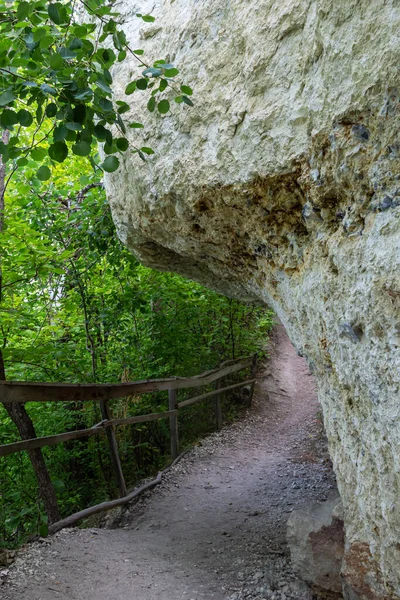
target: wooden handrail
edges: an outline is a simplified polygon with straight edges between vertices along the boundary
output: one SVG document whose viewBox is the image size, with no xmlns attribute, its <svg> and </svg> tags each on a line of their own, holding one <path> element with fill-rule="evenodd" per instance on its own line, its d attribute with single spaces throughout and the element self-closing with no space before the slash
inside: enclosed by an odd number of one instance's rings
<svg viewBox="0 0 400 600">
<path fill-rule="evenodd" d="M 109 420 L 102 422 L 102 426 L 106 427 L 114 425 L 116 426 L 123 425 L 132 424 L 151 421 L 169 417 L 177 413 L 177 409 L 172 411 L 165 411 L 158 413 L 152 413 L 144 415 L 138 415 L 133 417 L 129 417 Z"/>
<path fill-rule="evenodd" d="M 101 400 L 108 400 L 116 398 L 172 389 L 176 390 L 201 386 L 210 384 L 223 377 L 251 366 L 252 357 L 239 359 L 218 369 L 212 370 L 193 377 L 185 378 L 175 378 L 148 380 L 133 382 L 113 384 L 79 384 L 23 382 L 5 381 L 0 381 L 0 402 L 59 402 Z"/>
<path fill-rule="evenodd" d="M 91 428 L 73 431 L 49 436 L 21 441 L 0 446 L 0 457 L 8 455 L 25 450 L 29 450 L 44 447 L 71 440 L 100 434 L 105 432 L 105 429 L 98 425 Z"/>
<path fill-rule="evenodd" d="M 39 438 L 34 438 L 0 446 L 0 457 L 18 452 L 57 444 L 58 443 L 105 433 L 107 427 L 145 422 L 166 418 L 178 411 L 165 411 L 160 413 L 154 413 L 119 419 L 112 419 L 103 421 L 90 428 L 73 431 Z"/>
<path fill-rule="evenodd" d="M 257 380 L 255 379 L 250 379 L 242 382 L 214 390 L 210 392 L 197 396 L 178 403 L 178 408 L 180 409 L 197 403 L 225 392 L 252 384 Z"/>
<path fill-rule="evenodd" d="M 178 413 L 180 409 L 214 397 L 217 429 L 222 427 L 221 395 L 234 389 L 250 385 L 249 406 L 253 394 L 255 379 L 257 355 L 252 357 L 223 362 L 219 368 L 188 378 L 174 378 L 134 382 L 119 384 L 72 384 L 16 382 L 0 382 L 0 402 L 15 402 L 84 401 L 95 400 L 99 401 L 103 420 L 90 428 L 43 437 L 26 440 L 0 446 L 0 457 L 23 451 L 52 445 L 70 440 L 106 433 L 108 440 L 113 469 L 120 492 L 120 498 L 81 511 L 51 526 L 49 530 L 54 532 L 91 514 L 127 503 L 137 495 L 140 491 L 128 495 L 121 465 L 114 428 L 116 426 L 151 421 L 166 418 L 170 420 L 171 454 L 172 458 L 177 458 L 179 450 Z M 116 419 L 112 418 L 108 401 L 122 396 L 155 392 L 169 390 L 169 410 L 161 412 Z M 211 384 L 217 381 L 215 390 L 190 398 L 179 403 L 177 401 L 177 390 L 194 388 Z M 226 376 L 250 367 L 251 371 L 251 379 L 223 387 L 221 382 Z M 145 485 L 142 490 L 149 489 L 158 483 L 158 479 L 153 483 Z"/>
<path fill-rule="evenodd" d="M 0 382 L 0 401 L 4 401 L 1 397 L 1 391 L 5 389 L 11 389 L 16 396 L 12 399 L 7 398 L 7 401 L 22 402 L 20 395 L 24 391 L 25 402 L 27 397 L 35 399 L 39 389 L 50 390 L 53 394 L 55 389 L 62 391 L 68 390 L 73 393 L 85 391 L 98 387 L 103 391 L 117 388 L 118 394 L 122 385 L 127 395 L 127 386 L 130 391 L 136 388 L 136 393 L 145 386 L 155 386 L 152 391 L 157 391 L 166 384 L 170 394 L 170 402 L 172 392 L 176 393 L 177 389 L 197 387 L 217 381 L 227 375 L 254 365 L 254 356 L 225 362 L 218 368 L 190 378 L 174 378 L 124 384 L 101 384 L 97 386 L 90 384 L 40 384 L 25 382 Z M 189 399 L 179 403 L 175 402 L 174 407 L 162 412 L 117 419 L 107 418 L 90 428 L 16 442 L 0 446 L 0 458 L 18 452 L 53 445 L 58 443 L 95 435 L 101 434 L 117 426 L 151 421 L 169 417 L 171 424 L 175 424 L 172 429 L 177 429 L 177 410 L 234 389 L 255 383 L 255 378 L 249 380 L 221 388 Z M 173 454 L 177 454 L 177 442 L 174 441 L 174 449 Z M 102 394 L 100 402 L 107 402 L 108 398 L 104 399 Z M 115 447 L 113 450 L 114 456 L 119 457 Z M 85 400 L 94 399 L 85 395 Z M 56 400 L 67 401 L 63 398 L 57 398 Z M 46 401 L 52 401 L 47 396 Z M 151 390 L 146 387 L 146 392 Z M 119 397 L 112 394 L 111 397 Z M 178 437 L 174 433 L 173 438 Z"/>
</svg>

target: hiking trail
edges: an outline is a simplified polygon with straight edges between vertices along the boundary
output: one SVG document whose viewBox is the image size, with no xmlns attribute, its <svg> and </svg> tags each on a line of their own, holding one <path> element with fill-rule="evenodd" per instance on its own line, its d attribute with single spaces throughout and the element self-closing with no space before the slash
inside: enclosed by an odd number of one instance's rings
<svg viewBox="0 0 400 600">
<path fill-rule="evenodd" d="M 61 531 L 52 538 L 29 545 L 11 567 L 5 584 L 0 587 L 0 597 L 9 600 L 241 600 L 259 600 L 312 599 L 311 591 L 292 574 L 286 539 L 286 522 L 292 510 L 327 497 L 334 485 L 334 478 L 328 454 L 314 382 L 305 362 L 296 352 L 281 325 L 276 325 L 270 340 L 270 358 L 260 370 L 252 407 L 243 419 L 206 438 L 191 450 L 167 474 L 159 486 L 113 516 L 115 529 L 73 529 Z"/>
</svg>

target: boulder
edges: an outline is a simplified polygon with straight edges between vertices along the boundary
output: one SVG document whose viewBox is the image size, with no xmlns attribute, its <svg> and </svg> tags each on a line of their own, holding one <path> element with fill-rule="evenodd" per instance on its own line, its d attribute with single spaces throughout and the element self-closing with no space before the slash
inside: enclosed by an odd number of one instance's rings
<svg viewBox="0 0 400 600">
<path fill-rule="evenodd" d="M 291 554 L 292 566 L 295 574 L 300 578 L 315 587 L 341 594 L 342 586 L 341 571 L 344 553 L 344 528 L 341 499 L 336 495 L 321 503 L 317 503 L 292 512 L 287 524 L 287 539 Z"/>
</svg>

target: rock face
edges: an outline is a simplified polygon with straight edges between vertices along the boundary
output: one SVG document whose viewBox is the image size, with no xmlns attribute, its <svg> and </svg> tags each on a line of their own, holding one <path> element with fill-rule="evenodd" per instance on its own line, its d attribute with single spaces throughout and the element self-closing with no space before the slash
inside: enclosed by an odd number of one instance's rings
<svg viewBox="0 0 400 600">
<path fill-rule="evenodd" d="M 319 382 L 319 395 L 345 515 L 346 547 L 343 571 L 347 598 L 379 599 L 400 598 L 400 429 L 399 424 L 400 262 L 400 141 L 399 124 L 400 4 L 398 0 L 151 0 L 116 2 L 116 7 L 125 14 L 125 29 L 133 47 L 142 47 L 149 61 L 165 57 L 179 65 L 184 82 L 194 87 L 195 108 L 174 106 L 172 116 L 148 115 L 144 140 L 133 131 L 133 142 L 155 148 L 156 154 L 145 163 L 127 154 L 121 169 L 107 179 L 108 193 L 120 238 L 145 264 L 163 270 L 173 270 L 238 298 L 268 303 L 274 307 L 298 350 L 306 357 Z M 122 100 L 126 84 L 138 74 L 133 61 L 115 72 L 115 90 Z M 134 13 L 151 11 L 158 21 L 140 25 Z M 140 100 L 135 101 L 130 118 L 137 121 L 146 112 Z"/>
<path fill-rule="evenodd" d="M 341 593 L 342 589 L 341 570 L 344 551 L 344 528 L 341 501 L 339 495 L 334 495 L 325 502 L 316 504 L 292 512 L 287 523 L 287 538 L 291 553 L 292 566 L 296 575 L 313 585 L 332 592 Z"/>
</svg>

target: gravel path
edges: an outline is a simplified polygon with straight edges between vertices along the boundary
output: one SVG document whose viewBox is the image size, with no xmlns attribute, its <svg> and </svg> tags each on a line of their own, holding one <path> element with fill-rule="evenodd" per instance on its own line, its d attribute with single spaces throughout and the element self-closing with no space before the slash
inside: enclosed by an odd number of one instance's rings
<svg viewBox="0 0 400 600">
<path fill-rule="evenodd" d="M 113 514 L 115 529 L 74 529 L 62 531 L 51 539 L 32 544 L 21 554 L 10 570 L 4 585 L 0 587 L 0 598 L 7 600 L 281 600 L 289 599 L 312 600 L 312 592 L 292 574 L 285 536 L 286 522 L 292 510 L 318 500 L 324 500 L 334 485 L 334 478 L 328 457 L 314 384 L 303 359 L 298 357 L 281 326 L 277 326 L 272 337 L 270 360 L 257 385 L 254 406 L 243 420 L 207 438 L 184 457 L 166 476 L 161 485 L 131 506 Z"/>
</svg>

